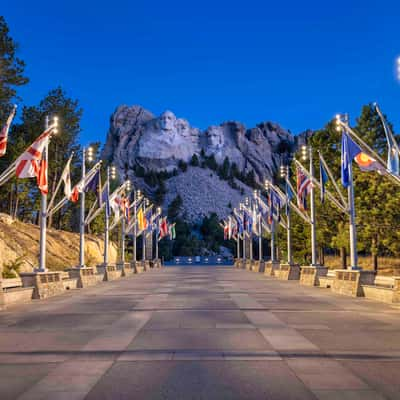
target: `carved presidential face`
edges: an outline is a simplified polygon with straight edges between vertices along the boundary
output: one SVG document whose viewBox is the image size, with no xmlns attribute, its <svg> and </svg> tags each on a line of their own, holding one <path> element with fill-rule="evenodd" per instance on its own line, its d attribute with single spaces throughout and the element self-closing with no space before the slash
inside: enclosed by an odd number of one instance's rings
<svg viewBox="0 0 400 400">
<path fill-rule="evenodd" d="M 252 129 L 250 133 L 250 141 L 251 141 L 257 144 L 261 144 L 264 138 L 261 131 L 257 128 L 253 129 Z"/>
<path fill-rule="evenodd" d="M 166 111 L 159 117 L 160 125 L 162 130 L 167 132 L 172 131 L 175 127 L 176 118 L 174 114 L 170 111 Z"/>
<path fill-rule="evenodd" d="M 213 148 L 221 148 L 224 142 L 223 134 L 222 130 L 217 127 L 211 126 L 207 131 L 207 141 L 209 146 Z"/>
</svg>

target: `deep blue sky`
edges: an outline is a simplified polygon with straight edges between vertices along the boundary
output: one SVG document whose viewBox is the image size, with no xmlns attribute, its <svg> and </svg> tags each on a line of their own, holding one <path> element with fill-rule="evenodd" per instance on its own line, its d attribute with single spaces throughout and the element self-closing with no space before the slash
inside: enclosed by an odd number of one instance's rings
<svg viewBox="0 0 400 400">
<path fill-rule="evenodd" d="M 51 88 L 61 85 L 70 96 L 78 99 L 84 109 L 82 143 L 95 139 L 104 141 L 111 113 L 120 104 L 140 104 L 156 114 L 169 109 L 195 126 L 202 128 L 230 119 L 242 121 L 248 126 L 264 120 L 272 120 L 297 133 L 309 128 L 321 128 L 336 112 L 349 112 L 354 119 L 363 103 L 378 101 L 390 120 L 399 126 L 400 86 L 395 77 L 395 59 L 400 53 L 400 1 L 370 0 L 354 1 L 241 1 L 129 1 L 24 1 L 4 1 L 1 11 L 10 26 L 11 34 L 20 44 L 19 56 L 27 62 L 27 74 L 32 81 L 19 92 L 26 104 L 36 104 Z"/>
</svg>

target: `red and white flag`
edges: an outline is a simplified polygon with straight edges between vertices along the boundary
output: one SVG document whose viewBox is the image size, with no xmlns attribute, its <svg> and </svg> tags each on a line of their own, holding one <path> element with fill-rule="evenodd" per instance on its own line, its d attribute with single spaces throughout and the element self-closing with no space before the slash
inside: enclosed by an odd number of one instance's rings
<svg viewBox="0 0 400 400">
<path fill-rule="evenodd" d="M 5 155 L 6 153 L 7 144 L 8 140 L 8 134 L 11 124 L 16 112 L 16 106 L 14 106 L 5 124 L 0 133 L 0 157 Z"/>
<path fill-rule="evenodd" d="M 42 133 L 25 151 L 16 161 L 16 176 L 19 178 L 29 178 L 36 177 L 38 186 L 43 194 L 48 194 L 47 167 L 47 156 L 43 157 L 43 155 L 48 146 L 49 138 L 53 128 L 51 127 Z"/>
<path fill-rule="evenodd" d="M 167 220 L 167 217 L 165 217 L 161 219 L 160 228 L 160 232 L 159 237 L 160 235 L 160 239 L 168 235 L 169 232 Z"/>
<path fill-rule="evenodd" d="M 71 185 L 70 170 L 70 164 L 73 156 L 71 154 L 71 156 L 68 160 L 64 169 L 61 176 L 61 179 L 64 183 L 64 195 L 65 195 L 67 199 L 71 199 L 72 193 Z"/>
<path fill-rule="evenodd" d="M 82 189 L 81 186 L 77 185 L 72 189 L 72 192 L 70 198 L 71 202 L 76 203 L 79 199 L 79 193 L 82 193 Z"/>
</svg>

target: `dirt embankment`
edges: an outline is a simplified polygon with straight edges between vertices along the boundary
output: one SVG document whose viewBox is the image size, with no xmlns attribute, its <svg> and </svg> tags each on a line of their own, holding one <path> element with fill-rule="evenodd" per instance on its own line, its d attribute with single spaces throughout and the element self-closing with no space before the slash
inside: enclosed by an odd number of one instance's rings
<svg viewBox="0 0 400 400">
<path fill-rule="evenodd" d="M 20 222 L 5 214 L 0 214 L 0 271 L 4 264 L 15 261 L 19 257 L 23 257 L 23 263 L 20 268 L 20 272 L 29 272 L 38 266 L 39 242 L 39 227 L 35 225 Z M 47 268 L 54 270 L 59 270 L 77 265 L 79 256 L 79 234 L 51 229 L 47 229 Z M 102 237 L 93 235 L 85 235 L 86 265 L 93 266 L 103 262 L 103 255 L 104 245 Z M 110 262 L 115 262 L 117 258 L 117 246 L 111 242 L 109 250 Z"/>
</svg>

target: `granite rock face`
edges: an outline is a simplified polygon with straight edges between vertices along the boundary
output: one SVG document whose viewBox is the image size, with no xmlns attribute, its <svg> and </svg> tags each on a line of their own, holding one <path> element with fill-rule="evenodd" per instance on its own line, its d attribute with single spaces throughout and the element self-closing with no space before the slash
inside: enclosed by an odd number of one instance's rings
<svg viewBox="0 0 400 400">
<path fill-rule="evenodd" d="M 241 123 L 234 121 L 224 122 L 217 126 L 211 126 L 204 131 L 193 127 L 185 119 L 177 118 L 172 112 L 167 111 L 157 117 L 140 106 L 130 106 L 123 105 L 118 107 L 111 117 L 110 126 L 103 152 L 102 157 L 112 162 L 117 166 L 122 177 L 131 178 L 135 166 L 140 166 L 148 171 L 152 170 L 159 171 L 163 170 L 171 171 L 177 168 L 179 161 L 189 162 L 193 154 L 200 155 L 202 149 L 207 156 L 214 155 L 217 163 L 222 164 L 226 156 L 231 163 L 235 163 L 242 172 L 254 171 L 257 180 L 261 182 L 274 175 L 281 163 L 286 161 L 295 147 L 295 137 L 277 124 L 269 122 L 260 123 L 254 128 L 248 129 Z"/>
</svg>

